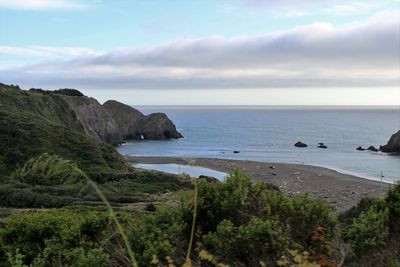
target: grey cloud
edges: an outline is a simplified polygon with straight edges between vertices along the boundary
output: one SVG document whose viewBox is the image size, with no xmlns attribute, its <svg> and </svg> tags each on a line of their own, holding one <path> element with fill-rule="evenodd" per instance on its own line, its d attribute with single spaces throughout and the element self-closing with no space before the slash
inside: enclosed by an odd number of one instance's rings
<svg viewBox="0 0 400 267">
<path fill-rule="evenodd" d="M 369 22 L 357 25 L 335 28 L 328 24 L 319 23 L 279 33 L 270 33 L 262 36 L 227 39 L 220 37 L 214 37 L 199 39 L 179 39 L 163 45 L 142 49 L 131 48 L 119 49 L 107 54 L 82 56 L 69 61 L 60 61 L 46 62 L 18 69 L 0 70 L 0 80 L 16 83 L 22 82 L 31 86 L 68 86 L 92 88 L 160 89 L 225 88 L 312 87 L 399 86 L 399 66 L 400 48 L 399 18 L 386 15 L 373 17 Z"/>
</svg>

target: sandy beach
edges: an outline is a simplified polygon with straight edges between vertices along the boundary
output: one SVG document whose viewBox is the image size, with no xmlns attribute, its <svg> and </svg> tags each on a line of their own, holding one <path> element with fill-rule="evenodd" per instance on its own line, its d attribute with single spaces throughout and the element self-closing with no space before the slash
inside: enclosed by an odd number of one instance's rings
<svg viewBox="0 0 400 267">
<path fill-rule="evenodd" d="M 382 183 L 351 175 L 344 174 L 330 169 L 308 165 L 277 163 L 271 163 L 241 160 L 234 160 L 203 158 L 190 158 L 160 157 L 126 156 L 127 160 L 132 163 L 155 164 L 164 164 L 173 163 L 177 164 L 199 166 L 224 172 L 231 172 L 238 168 L 243 172 L 248 173 L 255 181 L 263 181 L 278 186 L 280 190 L 291 195 L 307 193 L 312 197 L 322 199 L 328 202 L 335 211 L 343 211 L 358 203 L 361 198 L 366 196 L 375 197 L 383 196 L 391 184 Z"/>
</svg>

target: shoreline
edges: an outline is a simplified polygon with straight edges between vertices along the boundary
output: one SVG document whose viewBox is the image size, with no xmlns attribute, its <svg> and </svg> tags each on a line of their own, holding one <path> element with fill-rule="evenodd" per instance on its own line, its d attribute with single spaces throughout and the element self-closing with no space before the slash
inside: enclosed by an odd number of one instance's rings
<svg viewBox="0 0 400 267">
<path fill-rule="evenodd" d="M 357 204 L 362 197 L 379 197 L 384 196 L 391 184 L 343 173 L 328 168 L 309 165 L 282 163 L 261 162 L 245 160 L 237 160 L 210 158 L 193 158 L 171 157 L 143 156 L 124 156 L 131 163 L 154 164 L 171 164 L 192 165 L 229 173 L 238 168 L 243 172 L 248 174 L 256 181 L 263 181 L 277 186 L 281 191 L 291 195 L 295 195 L 307 193 L 312 197 L 322 199 L 328 202 L 335 211 L 342 211 L 348 209 Z"/>
</svg>

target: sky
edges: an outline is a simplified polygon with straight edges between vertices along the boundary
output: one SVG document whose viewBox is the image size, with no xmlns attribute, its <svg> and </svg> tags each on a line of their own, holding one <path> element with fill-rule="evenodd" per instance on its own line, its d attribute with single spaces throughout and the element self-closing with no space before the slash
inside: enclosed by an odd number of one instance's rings
<svg viewBox="0 0 400 267">
<path fill-rule="evenodd" d="M 344 1 L 320 0 L 102 0 L 0 0 L 0 82 L 19 85 L 24 88 L 41 88 L 46 89 L 75 88 L 103 102 L 108 99 L 115 99 L 131 105 L 400 105 L 400 0 L 350 0 Z"/>
</svg>

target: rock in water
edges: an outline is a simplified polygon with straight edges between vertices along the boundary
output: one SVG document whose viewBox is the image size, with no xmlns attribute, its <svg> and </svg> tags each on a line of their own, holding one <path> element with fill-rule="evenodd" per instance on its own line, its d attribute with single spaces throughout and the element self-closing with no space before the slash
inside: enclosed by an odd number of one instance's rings
<svg viewBox="0 0 400 267">
<path fill-rule="evenodd" d="M 319 144 L 318 148 L 322 148 L 327 149 L 327 147 L 328 146 L 324 145 L 324 143 L 319 143 Z"/>
<path fill-rule="evenodd" d="M 368 150 L 376 152 L 380 151 L 379 150 L 373 146 L 370 146 L 366 149 Z"/>
<path fill-rule="evenodd" d="M 400 129 L 398 132 L 393 134 L 386 145 L 380 146 L 380 150 L 383 152 L 390 153 L 400 153 Z"/>
<path fill-rule="evenodd" d="M 238 154 L 236 153 L 240 153 L 240 151 L 236 150 L 234 150 L 233 153 Z"/>
<path fill-rule="evenodd" d="M 144 116 L 141 112 L 129 106 L 114 100 L 107 100 L 103 105 L 103 106 L 115 121 L 117 124 L 121 134 L 123 135 L 124 139 L 142 139 L 141 136 L 142 136 L 139 130 L 141 121 Z"/>
<path fill-rule="evenodd" d="M 365 151 L 366 149 L 360 146 L 356 148 L 358 151 Z"/>
<path fill-rule="evenodd" d="M 294 144 L 296 145 L 293 146 L 298 147 L 302 147 L 300 148 L 308 147 L 307 144 L 304 143 L 300 141 Z"/>
<path fill-rule="evenodd" d="M 167 116 L 166 114 L 162 113 L 153 113 L 142 118 L 140 124 L 140 128 L 139 130 L 145 139 L 168 139 L 175 138 L 173 139 L 183 138 L 183 136 L 177 131 L 175 126 L 172 122 Z"/>
<path fill-rule="evenodd" d="M 111 116 L 116 122 L 124 139 L 145 139 L 149 140 L 168 139 L 176 139 L 184 137 L 176 130 L 175 126 L 172 122 L 164 113 L 155 113 L 145 116 L 139 111 L 129 106 L 114 100 L 109 100 L 103 104 L 104 107 Z"/>
</svg>

